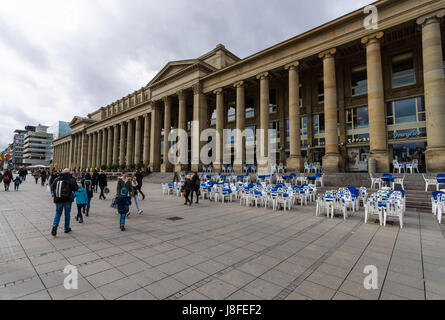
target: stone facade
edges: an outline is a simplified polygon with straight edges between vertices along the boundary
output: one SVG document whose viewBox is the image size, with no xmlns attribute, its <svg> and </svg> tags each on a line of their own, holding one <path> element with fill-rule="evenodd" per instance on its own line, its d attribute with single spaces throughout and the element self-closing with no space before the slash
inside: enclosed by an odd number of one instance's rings
<svg viewBox="0 0 445 320">
<path fill-rule="evenodd" d="M 232 150 L 231 161 L 237 171 L 241 171 L 246 161 L 246 147 L 255 150 L 255 144 L 238 134 L 235 140 L 227 145 L 221 134 L 224 129 L 274 129 L 278 131 L 276 155 L 293 172 L 302 171 L 304 162 L 322 162 L 325 172 L 366 171 L 366 157 L 376 158 L 378 172 L 389 172 L 393 159 L 408 161 L 417 147 L 425 149 L 427 170 L 431 172 L 445 171 L 445 82 L 444 77 L 445 1 L 421 0 L 383 0 L 374 4 L 379 12 L 378 30 L 364 28 L 365 12 L 359 10 L 241 60 L 221 45 L 199 58 L 168 63 L 151 82 L 141 89 L 90 114 L 85 118 L 75 117 L 71 123 L 72 134 L 54 141 L 54 167 L 61 169 L 66 167 L 90 169 L 105 166 L 150 167 L 152 171 L 201 170 L 200 150 L 204 143 L 199 138 L 200 133 L 207 128 L 215 128 L 220 135 L 216 142 L 215 168 L 219 170 L 223 163 L 223 150 Z M 172 165 L 168 159 L 170 129 L 176 128 L 189 130 L 189 151 L 180 155 L 181 159 L 189 161 L 190 165 Z M 265 168 L 268 164 L 258 162 L 259 168 Z M 190 124 L 193 120 L 200 124 L 192 128 Z M 268 151 L 267 142 L 263 148 Z"/>
</svg>

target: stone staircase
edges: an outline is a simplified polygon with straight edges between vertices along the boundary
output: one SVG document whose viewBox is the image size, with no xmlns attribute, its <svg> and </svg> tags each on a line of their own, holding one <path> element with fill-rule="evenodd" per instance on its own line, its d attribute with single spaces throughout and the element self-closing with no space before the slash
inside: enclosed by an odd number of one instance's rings
<svg viewBox="0 0 445 320">
<path fill-rule="evenodd" d="M 168 172 L 170 173 L 161 173 L 155 172 L 157 173 L 152 173 L 144 178 L 144 183 L 158 184 L 165 183 L 170 183 L 172 182 L 174 177 L 174 173 Z"/>
</svg>

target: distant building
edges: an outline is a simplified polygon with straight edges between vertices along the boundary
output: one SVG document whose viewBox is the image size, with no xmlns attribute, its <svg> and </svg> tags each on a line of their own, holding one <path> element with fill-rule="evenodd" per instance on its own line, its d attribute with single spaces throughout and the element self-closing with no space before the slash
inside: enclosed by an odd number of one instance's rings
<svg viewBox="0 0 445 320">
<path fill-rule="evenodd" d="M 71 133 L 71 129 L 69 125 L 69 122 L 59 121 L 58 121 L 48 129 L 48 133 L 49 133 L 53 134 L 54 140 L 58 139 Z"/>
<path fill-rule="evenodd" d="M 23 161 L 25 165 L 50 165 L 53 153 L 52 149 L 53 147 L 52 143 L 53 141 L 53 134 L 47 132 L 48 128 L 47 126 L 38 125 L 35 129 L 35 131 L 28 131 L 25 136 L 24 140 L 24 144 Z"/>
<path fill-rule="evenodd" d="M 24 165 L 23 161 L 24 143 L 25 135 L 26 135 L 28 131 L 26 130 L 16 129 L 12 145 L 12 156 L 11 163 L 14 168 L 21 167 Z"/>
</svg>

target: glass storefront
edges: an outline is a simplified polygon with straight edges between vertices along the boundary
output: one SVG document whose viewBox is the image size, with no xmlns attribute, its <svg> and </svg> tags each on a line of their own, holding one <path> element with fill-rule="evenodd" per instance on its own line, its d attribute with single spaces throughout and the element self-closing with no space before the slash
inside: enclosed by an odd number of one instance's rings
<svg viewBox="0 0 445 320">
<path fill-rule="evenodd" d="M 426 143 L 424 142 L 412 142 L 410 143 L 396 144 L 392 145 L 391 152 L 393 156 L 393 159 L 398 161 L 399 162 L 410 162 L 413 160 L 412 158 L 417 149 L 419 148 L 424 152 L 426 148 Z"/>
</svg>

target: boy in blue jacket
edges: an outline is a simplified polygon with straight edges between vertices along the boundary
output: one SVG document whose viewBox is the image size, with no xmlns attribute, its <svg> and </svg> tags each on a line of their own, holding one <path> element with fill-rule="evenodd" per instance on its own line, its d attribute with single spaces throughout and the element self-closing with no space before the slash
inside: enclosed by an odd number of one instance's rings
<svg viewBox="0 0 445 320">
<path fill-rule="evenodd" d="M 74 196 L 76 201 L 78 212 L 76 219 L 79 223 L 83 223 L 83 219 L 82 210 L 85 210 L 85 207 L 88 205 L 89 201 L 88 197 L 87 192 L 81 185 L 78 190 L 74 192 Z"/>
<path fill-rule="evenodd" d="M 126 188 L 125 187 L 121 189 L 121 195 L 115 198 L 115 203 L 117 206 L 118 213 L 120 214 L 120 225 L 121 231 L 125 231 L 125 222 L 127 214 L 128 214 L 131 203 L 131 197 L 128 196 L 128 192 Z"/>
</svg>

